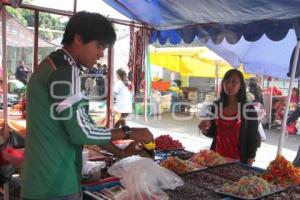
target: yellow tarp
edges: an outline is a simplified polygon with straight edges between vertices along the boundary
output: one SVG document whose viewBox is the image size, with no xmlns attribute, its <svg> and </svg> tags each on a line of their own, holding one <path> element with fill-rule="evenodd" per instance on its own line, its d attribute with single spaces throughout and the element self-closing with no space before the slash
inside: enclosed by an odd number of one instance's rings
<svg viewBox="0 0 300 200">
<path fill-rule="evenodd" d="M 150 50 L 150 63 L 167 69 L 171 71 L 177 72 L 185 76 L 204 77 L 213 78 L 217 76 L 215 71 L 218 67 L 218 77 L 222 78 L 227 71 L 232 68 L 226 61 L 205 47 L 188 47 L 186 48 L 162 48 L 158 49 L 158 48 Z M 250 78 L 251 75 L 245 73 L 242 67 L 237 68 L 242 71 L 245 78 Z"/>
</svg>

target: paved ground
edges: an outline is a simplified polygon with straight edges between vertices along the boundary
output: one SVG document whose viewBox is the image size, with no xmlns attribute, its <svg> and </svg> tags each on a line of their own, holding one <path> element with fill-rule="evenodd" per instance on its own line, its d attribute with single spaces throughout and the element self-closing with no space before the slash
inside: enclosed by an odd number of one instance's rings
<svg viewBox="0 0 300 200">
<path fill-rule="evenodd" d="M 159 116 L 152 116 L 148 118 L 148 123 L 144 123 L 144 116 L 140 115 L 132 115 L 128 121 L 129 125 L 134 126 L 148 126 L 153 133 L 155 137 L 164 134 L 170 134 L 173 138 L 178 139 L 182 142 L 186 149 L 192 151 L 196 152 L 202 149 L 209 148 L 211 143 L 211 139 L 206 137 L 199 133 L 199 131 L 197 127 L 199 120 L 196 116 L 190 116 L 183 114 L 179 114 L 165 113 Z M 262 168 L 266 168 L 270 161 L 274 159 L 277 153 L 277 149 L 280 131 L 279 129 L 273 129 L 271 130 L 265 130 L 267 137 L 266 141 L 263 141 L 261 146 L 258 150 L 256 160 L 254 165 Z M 282 153 L 288 160 L 293 161 L 296 155 L 296 153 L 300 144 L 300 136 L 294 135 L 290 135 L 285 137 L 285 143 L 284 148 Z"/>
</svg>

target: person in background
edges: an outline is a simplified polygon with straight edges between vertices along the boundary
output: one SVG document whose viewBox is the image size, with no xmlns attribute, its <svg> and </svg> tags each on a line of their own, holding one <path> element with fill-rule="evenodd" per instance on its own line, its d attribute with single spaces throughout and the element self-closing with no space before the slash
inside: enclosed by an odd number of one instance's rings
<svg viewBox="0 0 300 200">
<path fill-rule="evenodd" d="M 295 105 L 293 105 L 293 106 L 298 104 L 299 100 L 299 91 L 295 86 L 293 89 L 292 87 L 292 91 L 290 103 Z"/>
<path fill-rule="evenodd" d="M 275 122 L 277 124 L 281 124 L 281 121 L 283 117 L 284 111 L 284 109 L 286 105 L 286 101 L 287 101 L 286 97 L 282 96 L 280 97 L 278 97 L 272 101 L 272 122 Z"/>
<path fill-rule="evenodd" d="M 215 102 L 217 100 L 215 88 L 215 85 L 214 84 L 209 86 L 209 91 L 205 96 L 205 102 L 208 103 Z"/>
<path fill-rule="evenodd" d="M 180 101 L 183 97 L 183 93 L 181 89 L 180 90 L 181 84 L 181 80 L 173 80 L 170 85 L 170 88 L 168 89 L 170 92 L 172 96 L 171 97 L 171 111 L 176 113 L 180 112 L 180 105 L 176 105 L 176 103 Z"/>
<path fill-rule="evenodd" d="M 132 111 L 132 96 L 130 90 L 130 85 L 126 71 L 121 68 L 116 71 L 117 77 L 117 81 L 114 86 L 114 93 L 116 98 L 115 111 L 121 113 L 121 117 L 115 124 L 115 128 L 117 128 L 122 127 L 126 125 L 126 119 L 128 116 Z"/>
<path fill-rule="evenodd" d="M 258 83 L 256 78 L 250 78 L 249 87 L 249 92 L 253 94 L 255 98 L 253 102 L 257 102 L 263 104 L 261 105 L 265 104 L 263 102 L 263 97 L 261 88 Z"/>
<path fill-rule="evenodd" d="M 299 100 L 299 92 L 297 88 L 293 88 L 290 102 L 290 112 L 287 121 L 287 125 L 288 133 L 293 135 L 296 134 L 297 131 L 296 126 L 296 122 L 300 115 L 300 107 L 298 106 Z M 279 105 L 282 105 L 280 109 L 281 109 L 281 112 L 280 119 L 282 119 L 283 114 L 281 114 L 282 113 L 283 113 L 284 106 L 286 105 L 286 99 L 284 102 Z M 276 118 L 276 111 L 275 114 L 275 119 L 279 119 L 277 118 L 279 117 Z"/>
<path fill-rule="evenodd" d="M 85 81 L 85 88 L 86 94 L 87 96 L 91 95 L 91 92 L 93 88 L 93 84 L 94 80 L 93 78 L 87 78 Z"/>
<path fill-rule="evenodd" d="M 15 78 L 21 82 L 25 85 L 27 85 L 28 74 L 32 71 L 25 65 L 24 61 L 20 61 L 19 64 L 20 65 L 16 67 L 15 76 Z"/>
<path fill-rule="evenodd" d="M 116 34 L 110 21 L 101 14 L 84 12 L 79 12 L 72 16 L 67 25 L 62 40 L 63 48 L 51 53 L 48 57 L 43 60 L 30 78 L 27 89 L 27 103 L 26 107 L 27 121 L 27 133 L 25 149 L 26 154 L 22 173 L 21 184 L 21 195 L 24 200 L 30 199 L 33 200 L 61 200 L 65 199 L 82 200 L 81 191 L 82 151 L 84 144 L 99 145 L 120 158 L 141 152 L 140 143 L 148 143 L 153 141 L 153 136 L 147 128 L 142 128 L 110 129 L 103 127 L 98 127 L 93 121 L 89 115 L 89 104 L 87 96 L 85 96 L 81 86 L 81 76 L 83 73 L 83 66 L 88 68 L 96 64 L 96 61 L 103 57 L 105 49 L 110 45 L 113 45 L 116 39 Z M 123 150 L 116 147 L 113 143 L 114 140 L 121 140 L 128 139 L 135 140 L 128 147 Z"/>
<path fill-rule="evenodd" d="M 100 98 L 101 99 L 105 99 L 106 97 L 107 78 L 106 76 L 107 72 L 107 71 L 104 66 L 106 66 L 105 64 L 101 65 L 100 63 L 97 63 L 97 73 L 96 82 L 99 92 L 98 90 Z"/>
<path fill-rule="evenodd" d="M 101 63 L 97 63 L 96 65 L 97 73 L 100 73 L 100 71 L 102 67 Z"/>
<path fill-rule="evenodd" d="M 97 66 L 97 67 L 99 71 L 100 74 L 105 75 L 107 74 L 107 65 L 106 64 L 100 65 L 102 64 L 98 65 Z"/>
<path fill-rule="evenodd" d="M 297 130 L 296 125 L 297 124 L 296 122 L 298 119 L 300 115 L 300 107 L 298 106 L 299 100 L 299 93 L 298 89 L 294 87 L 292 90 L 291 98 L 290 103 L 290 107 L 289 105 L 290 111 L 287 121 L 287 127 L 288 133 L 293 135 L 296 134 Z"/>
<path fill-rule="evenodd" d="M 211 149 L 217 152 L 222 156 L 240 160 L 243 163 L 251 165 L 254 161 L 257 149 L 260 144 L 260 138 L 258 132 L 258 125 L 257 114 L 253 106 L 246 104 L 246 85 L 242 73 L 236 69 L 227 71 L 222 81 L 222 87 L 219 100 L 212 106 L 210 114 L 214 115 L 209 118 L 201 121 L 198 126 L 202 133 L 207 136 L 213 138 Z"/>
<path fill-rule="evenodd" d="M 263 98 L 262 91 L 258 83 L 256 78 L 250 78 L 249 89 L 249 91 L 252 95 L 253 93 L 254 98 L 252 101 L 260 119 L 265 115 L 265 112 L 263 104 Z M 262 125 L 260 121 L 259 123 L 258 130 L 260 134 L 261 138 L 262 141 L 266 140 L 266 135 Z"/>
<path fill-rule="evenodd" d="M 293 123 L 299 118 L 300 114 L 300 107 L 298 106 L 299 100 L 299 92 L 297 88 L 293 88 L 292 91 L 292 93 L 290 103 L 293 108 L 294 112 L 292 112 L 290 116 L 289 116 L 287 120 L 287 124 L 290 125 Z"/>
</svg>

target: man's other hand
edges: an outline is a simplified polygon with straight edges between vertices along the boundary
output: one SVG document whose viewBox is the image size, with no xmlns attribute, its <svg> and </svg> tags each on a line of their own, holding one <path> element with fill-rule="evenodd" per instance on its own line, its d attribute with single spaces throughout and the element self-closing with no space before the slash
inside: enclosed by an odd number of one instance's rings
<svg viewBox="0 0 300 200">
<path fill-rule="evenodd" d="M 136 142 L 144 143 L 148 143 L 154 141 L 153 135 L 149 130 L 148 128 L 131 128 L 132 134 L 131 132 L 130 139 L 137 141 Z"/>
</svg>

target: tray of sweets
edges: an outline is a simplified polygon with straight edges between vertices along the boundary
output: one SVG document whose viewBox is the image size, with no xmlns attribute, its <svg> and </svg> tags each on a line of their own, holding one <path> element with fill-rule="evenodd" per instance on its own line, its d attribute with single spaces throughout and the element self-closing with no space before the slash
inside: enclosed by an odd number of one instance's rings
<svg viewBox="0 0 300 200">
<path fill-rule="evenodd" d="M 215 190 L 215 192 L 219 194 L 236 198 L 241 199 L 249 200 L 260 199 L 275 193 L 280 192 L 287 189 L 281 186 L 275 185 L 269 183 L 265 180 L 263 178 L 251 175 L 246 175 L 248 176 L 243 176 L 240 180 L 232 183 L 226 183 L 221 187 Z"/>
<path fill-rule="evenodd" d="M 200 166 L 187 160 L 181 160 L 180 158 L 172 156 L 169 156 L 167 159 L 163 160 L 160 161 L 160 165 L 165 168 L 177 174 L 184 174 L 189 173 L 194 171 L 206 169 L 206 167 L 202 166 Z"/>
<path fill-rule="evenodd" d="M 218 153 L 211 150 L 205 149 L 206 150 L 201 150 L 200 152 L 193 155 L 189 160 L 190 161 L 195 163 L 199 165 L 210 167 L 222 165 L 230 163 L 236 162 L 238 161 L 230 158 L 223 157 L 219 154 Z"/>
</svg>

